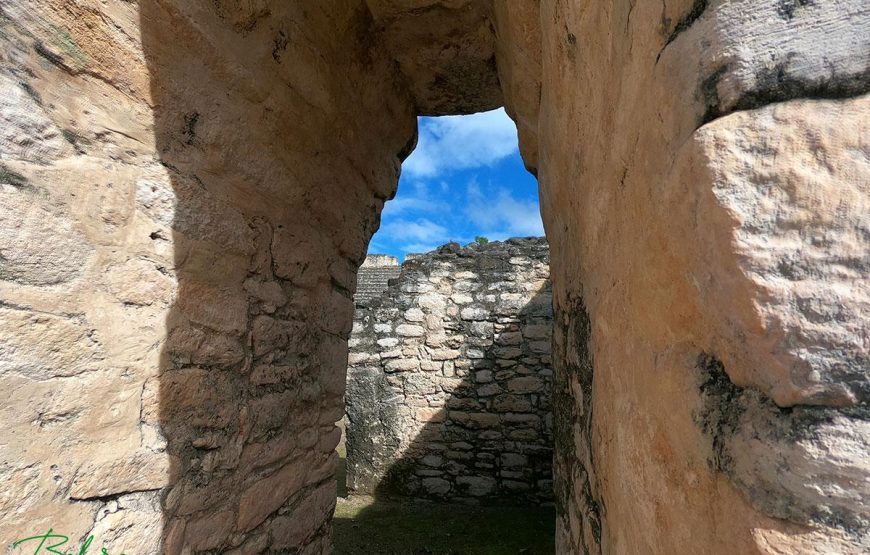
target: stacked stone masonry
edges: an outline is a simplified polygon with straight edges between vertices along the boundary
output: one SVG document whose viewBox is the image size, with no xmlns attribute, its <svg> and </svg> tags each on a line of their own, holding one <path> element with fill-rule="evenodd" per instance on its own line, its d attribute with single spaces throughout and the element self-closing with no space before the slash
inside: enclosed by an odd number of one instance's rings
<svg viewBox="0 0 870 555">
<path fill-rule="evenodd" d="M 380 295 L 387 287 L 390 280 L 398 277 L 401 271 L 397 258 L 385 255 L 369 255 L 357 272 L 357 284 L 354 296 L 355 302 L 367 301 Z"/>
<path fill-rule="evenodd" d="M 528 503 L 548 502 L 552 497 L 552 371 L 551 348 L 552 315 L 548 249 L 544 239 L 527 238 L 461 248 L 455 243 L 406 261 L 400 274 L 379 297 L 358 299 L 350 348 L 346 405 L 349 422 L 347 433 L 348 490 L 355 493 L 397 495 L 469 502 L 497 499 Z"/>
<path fill-rule="evenodd" d="M 112 553 L 328 553 L 334 498 L 336 423 L 342 415 L 356 276 L 385 203 L 395 195 L 400 165 L 416 145 L 416 116 L 470 113 L 502 105 L 517 124 L 522 159 L 538 179 L 553 287 L 553 473 L 558 553 L 867 553 L 870 549 L 870 384 L 870 7 L 866 0 L 332 0 L 293 2 L 271 0 L 5 0 L 0 5 L 0 375 L 5 398 L 0 407 L 0 541 L 10 541 L 51 529 L 75 539 L 92 535 Z"/>
</svg>

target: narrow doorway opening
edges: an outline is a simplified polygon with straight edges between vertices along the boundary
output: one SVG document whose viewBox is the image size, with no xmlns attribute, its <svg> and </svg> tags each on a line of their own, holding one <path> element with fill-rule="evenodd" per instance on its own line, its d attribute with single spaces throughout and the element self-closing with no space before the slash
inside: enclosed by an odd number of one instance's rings
<svg viewBox="0 0 870 555">
<path fill-rule="evenodd" d="M 554 515 L 552 504 L 552 301 L 549 277 L 549 252 L 543 233 L 535 178 L 526 171 L 518 152 L 516 128 L 503 109 L 478 114 L 420 119 L 418 147 L 404 163 L 396 198 L 386 204 L 378 233 L 372 239 L 367 260 L 359 272 L 353 333 L 350 340 L 346 402 L 334 535 L 336 553 L 553 553 Z"/>
</svg>

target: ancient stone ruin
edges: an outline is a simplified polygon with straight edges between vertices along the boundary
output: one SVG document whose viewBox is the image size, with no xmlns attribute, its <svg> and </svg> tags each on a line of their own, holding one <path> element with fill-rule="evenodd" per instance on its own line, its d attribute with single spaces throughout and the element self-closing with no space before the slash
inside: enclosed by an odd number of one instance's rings
<svg viewBox="0 0 870 555">
<path fill-rule="evenodd" d="M 552 365 L 551 354 L 552 302 L 546 241 L 542 239 L 517 239 L 461 248 L 454 243 L 404 262 L 400 274 L 374 296 L 368 290 L 356 296 L 357 307 L 351 336 L 346 401 L 348 418 L 347 441 L 348 488 L 352 493 L 399 495 L 469 502 L 495 499 L 539 503 L 552 499 Z M 362 268 L 388 270 L 397 266 L 378 266 L 379 260 L 368 257 Z"/>
<path fill-rule="evenodd" d="M 293 2 L 272 0 L 4 0 L 0 5 L 0 379 L 5 396 L 0 408 L 0 539 L 10 543 L 51 529 L 76 541 L 91 535 L 111 553 L 328 553 L 335 494 L 336 422 L 342 418 L 356 276 L 385 203 L 394 196 L 401 162 L 415 148 L 417 116 L 471 113 L 503 105 L 517 124 L 521 154 L 538 181 L 550 256 L 553 303 L 553 469 L 558 553 L 862 553 L 870 549 L 870 379 L 870 278 L 870 7 L 866 0 L 329 0 Z"/>
<path fill-rule="evenodd" d="M 354 296 L 355 303 L 364 303 L 380 295 L 387 289 L 390 280 L 398 277 L 402 271 L 397 258 L 389 255 L 368 255 L 360 267 L 357 274 L 357 284 Z"/>
</svg>

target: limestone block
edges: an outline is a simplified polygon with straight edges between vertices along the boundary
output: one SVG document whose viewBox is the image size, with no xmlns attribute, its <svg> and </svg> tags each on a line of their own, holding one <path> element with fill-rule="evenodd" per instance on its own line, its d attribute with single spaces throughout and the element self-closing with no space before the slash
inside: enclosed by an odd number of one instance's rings
<svg viewBox="0 0 870 555">
<path fill-rule="evenodd" d="M 399 339 L 391 337 L 387 337 L 376 340 L 377 346 L 387 349 L 398 346 L 399 344 Z"/>
<path fill-rule="evenodd" d="M 417 374 L 411 373 L 406 375 L 404 382 L 405 391 L 407 394 L 422 395 L 431 395 L 437 393 L 438 389 L 438 385 L 433 376 L 426 374 Z"/>
<path fill-rule="evenodd" d="M 461 355 L 460 351 L 455 349 L 437 349 L 430 352 L 431 360 L 440 361 L 453 360 L 457 358 Z"/>
<path fill-rule="evenodd" d="M 496 337 L 495 342 L 500 345 L 515 346 L 521 344 L 523 339 L 523 334 L 518 331 L 516 332 L 507 332 L 501 333 Z"/>
<path fill-rule="evenodd" d="M 513 347 L 499 347 L 494 350 L 494 355 L 499 358 L 508 359 L 512 359 L 519 358 L 523 354 L 523 350 L 521 348 Z"/>
<path fill-rule="evenodd" d="M 457 486 L 463 493 L 475 497 L 485 496 L 493 492 L 496 486 L 496 482 L 493 478 L 469 476 L 461 476 L 456 479 Z"/>
<path fill-rule="evenodd" d="M 755 112 L 733 114 L 705 127 L 697 138 L 706 155 L 719 161 L 711 170 L 713 200 L 728 222 L 720 232 L 733 242 L 735 262 L 719 262 L 697 277 L 713 283 L 726 283 L 725 272 L 738 273 L 743 278 L 730 287 L 711 288 L 703 300 L 724 307 L 729 296 L 732 309 L 722 315 L 717 350 L 726 361 L 728 371 L 738 383 L 750 383 L 771 395 L 780 406 L 798 403 L 849 405 L 865 394 L 863 384 L 870 350 L 862 334 L 870 308 L 870 286 L 863 277 L 870 271 L 870 221 L 870 169 L 852 154 L 866 141 L 866 123 L 870 113 L 870 97 L 864 96 L 845 103 L 805 101 L 772 106 Z M 767 147 L 760 153 L 753 147 L 761 140 Z M 735 337 L 739 324 L 745 337 Z M 734 301 L 752 302 L 752 309 Z"/>
<path fill-rule="evenodd" d="M 296 367 L 272 364 L 259 364 L 253 368 L 250 377 L 251 383 L 255 385 L 264 385 L 286 383 L 291 381 L 300 374 L 300 369 Z"/>
<path fill-rule="evenodd" d="M 429 372 L 439 372 L 442 370 L 444 363 L 439 361 L 420 360 L 420 366 L 421 370 Z"/>
<path fill-rule="evenodd" d="M 425 330 L 422 326 L 410 324 L 401 324 L 396 327 L 395 333 L 401 337 L 421 337 L 425 335 Z"/>
<path fill-rule="evenodd" d="M 155 492 L 139 492 L 130 494 L 117 496 L 100 508 L 95 517 L 93 526 L 88 533 L 94 537 L 94 543 L 99 542 L 103 545 L 121 550 L 134 552 L 158 552 L 160 546 L 162 520 L 160 516 L 160 507 L 159 494 Z"/>
<path fill-rule="evenodd" d="M 319 526 L 334 510 L 336 499 L 336 482 L 330 481 L 319 487 L 309 494 L 286 516 L 276 518 L 271 525 L 273 537 L 272 549 L 293 548 L 300 545 L 304 545 L 308 536 L 317 531 Z"/>
<path fill-rule="evenodd" d="M 526 412 L 532 410 L 532 405 L 529 399 L 523 397 L 525 396 L 504 394 L 505 395 L 499 395 L 493 399 L 493 409 L 497 412 Z"/>
<path fill-rule="evenodd" d="M 0 279 L 26 285 L 49 286 L 72 282 L 82 276 L 94 254 L 94 247 L 75 225 L 74 217 L 66 199 L 56 198 L 54 192 L 50 197 L 48 191 L 53 188 L 51 184 L 34 182 L 4 166 L 0 166 L 0 230 L 0 247 L 3 253 L 3 264 L 0 270 Z"/>
<path fill-rule="evenodd" d="M 188 522 L 185 528 L 185 535 L 188 544 L 192 546 L 194 549 L 203 550 L 213 549 L 222 545 L 226 538 L 228 530 L 231 530 L 235 520 L 235 514 L 231 511 L 220 511 Z"/>
<path fill-rule="evenodd" d="M 212 428 L 224 428 L 237 416 L 238 410 L 235 404 L 228 402 L 232 397 L 233 383 L 225 373 L 197 368 L 186 368 L 164 372 L 159 379 L 152 378 L 146 384 L 146 392 L 143 396 L 143 416 L 153 422 L 161 422 L 168 433 L 174 433 L 176 429 L 183 429 L 188 425 Z"/>
<path fill-rule="evenodd" d="M 450 492 L 451 488 L 450 482 L 440 478 L 431 477 L 429 478 L 424 478 L 421 483 L 426 492 L 431 495 L 444 496 Z"/>
<path fill-rule="evenodd" d="M 389 360 L 386 362 L 384 367 L 386 372 L 406 372 L 418 369 L 420 365 L 419 361 L 415 359 L 403 358 L 399 358 L 397 359 Z"/>
<path fill-rule="evenodd" d="M 274 281 L 261 281 L 254 278 L 248 278 L 243 285 L 244 289 L 251 295 L 261 301 L 277 307 L 283 306 L 287 303 L 288 298 L 278 282 Z"/>
<path fill-rule="evenodd" d="M 524 466 L 528 464 L 528 458 L 524 455 L 516 453 L 502 453 L 499 460 L 502 467 L 510 468 L 513 467 L 520 467 Z"/>
<path fill-rule="evenodd" d="M 476 307 L 467 307 L 460 310 L 460 315 L 463 320 L 476 320 L 478 321 L 487 319 L 488 313 L 484 308 Z"/>
<path fill-rule="evenodd" d="M 277 349 L 291 349 L 297 352 L 304 350 L 302 338 L 304 323 L 297 321 L 280 320 L 266 315 L 261 315 L 254 318 L 252 324 L 252 340 L 253 352 L 255 356 L 260 356 Z"/>
<path fill-rule="evenodd" d="M 288 463 L 272 474 L 253 483 L 245 489 L 239 500 L 238 511 L 238 517 L 235 528 L 240 532 L 248 531 L 258 525 L 279 508 L 304 484 L 307 477 L 307 471 L 311 463 L 310 459 L 301 457 Z"/>
<path fill-rule="evenodd" d="M 144 306 L 155 304 L 166 305 L 173 301 L 176 284 L 174 279 L 161 272 L 157 265 L 147 260 L 141 259 L 135 259 L 110 267 L 105 277 L 107 288 L 114 296 L 119 301 L 126 304 Z"/>
<path fill-rule="evenodd" d="M 491 428 L 497 426 L 499 422 L 499 418 L 496 414 L 478 413 L 473 413 L 458 411 L 449 411 L 449 419 L 458 424 L 472 429 L 487 428 Z"/>
<path fill-rule="evenodd" d="M 484 359 L 485 354 L 482 350 L 469 348 L 465 350 L 465 357 L 471 360 L 477 360 Z"/>
<path fill-rule="evenodd" d="M 380 322 L 376 322 L 373 327 L 375 332 L 380 334 L 389 333 L 393 332 L 393 326 L 389 323 Z"/>
<path fill-rule="evenodd" d="M 476 390 L 478 397 L 488 397 L 502 393 L 503 389 L 499 384 L 495 383 L 489 383 L 484 385 L 477 388 Z"/>
<path fill-rule="evenodd" d="M 417 305 L 431 314 L 438 314 L 444 311 L 446 307 L 447 301 L 446 297 L 444 295 L 435 293 L 425 293 L 416 298 Z"/>
<path fill-rule="evenodd" d="M 522 377 L 514 378 L 508 381 L 507 386 L 510 391 L 516 393 L 531 393 L 539 391 L 543 388 L 543 381 L 540 377 L 534 376 Z"/>
<path fill-rule="evenodd" d="M 178 291 L 178 306 L 192 322 L 221 332 L 232 333 L 239 333 L 246 329 L 248 320 L 246 295 L 240 290 L 234 290 L 185 279 L 180 281 Z"/>
<path fill-rule="evenodd" d="M 423 322 L 425 318 L 425 315 L 421 309 L 417 308 L 412 308 L 405 311 L 404 316 L 405 320 L 409 322 Z"/>
<path fill-rule="evenodd" d="M 310 229 L 300 225 L 296 227 L 285 226 L 275 231 L 271 245 L 271 252 L 274 263 L 275 275 L 289 281 L 299 287 L 309 289 L 328 279 L 329 274 L 327 265 L 322 255 L 325 249 L 317 235 L 311 233 Z"/>
<path fill-rule="evenodd" d="M 99 338 L 80 318 L 56 316 L 22 310 L 13 310 L 0 308 L 0 321 L 7 336 L 0 345 L 0 367 L 6 372 L 13 372 L 37 380 L 43 380 L 55 377 L 68 377 L 97 369 L 104 357 Z"/>
<path fill-rule="evenodd" d="M 71 484 L 69 494 L 72 499 L 85 500 L 138 491 L 157 490 L 173 482 L 177 477 L 172 475 L 172 470 L 177 467 L 177 461 L 171 456 L 165 453 L 154 453 L 147 450 L 134 453 L 118 453 L 116 458 L 99 461 L 90 460 L 77 469 Z"/>
<path fill-rule="evenodd" d="M 443 408 L 434 408 L 424 407 L 416 409 L 416 419 L 421 422 L 442 422 L 446 420 L 447 416 L 447 411 Z"/>
</svg>

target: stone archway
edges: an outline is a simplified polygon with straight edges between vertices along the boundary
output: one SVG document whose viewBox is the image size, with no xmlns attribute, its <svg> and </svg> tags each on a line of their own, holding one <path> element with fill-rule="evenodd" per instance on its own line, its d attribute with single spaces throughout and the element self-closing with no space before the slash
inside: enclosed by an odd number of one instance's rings
<svg viewBox="0 0 870 555">
<path fill-rule="evenodd" d="M 77 541 L 91 534 L 111 552 L 278 551 L 317 553 L 328 549 L 334 422 L 340 417 L 353 282 L 384 201 L 393 195 L 400 161 L 413 147 L 416 114 L 460 113 L 504 104 L 518 125 L 524 160 L 540 181 L 543 217 L 551 247 L 556 327 L 558 546 L 561 553 L 859 551 L 867 547 L 867 374 L 868 173 L 868 8 L 861 2 L 655 2 L 338 0 L 314 3 L 225 0 L 216 2 L 43 1 L 0 4 L 0 184 L 0 311 L 2 380 L 10 400 L 3 408 L 4 542 L 53 530 Z"/>
</svg>

